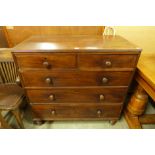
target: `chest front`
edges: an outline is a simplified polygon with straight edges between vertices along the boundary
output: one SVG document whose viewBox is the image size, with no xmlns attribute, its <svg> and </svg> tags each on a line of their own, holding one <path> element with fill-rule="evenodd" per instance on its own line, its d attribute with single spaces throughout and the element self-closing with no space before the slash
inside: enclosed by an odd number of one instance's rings
<svg viewBox="0 0 155 155">
<path fill-rule="evenodd" d="M 118 120 L 121 114 L 128 89 L 132 80 L 140 53 L 136 48 L 124 48 L 122 43 L 122 48 L 115 47 L 110 48 L 109 46 L 110 40 L 108 40 L 108 48 L 104 47 L 105 45 L 95 49 L 82 44 L 82 47 L 77 49 L 75 45 L 75 39 L 74 42 L 74 46 L 68 46 L 69 43 L 65 41 L 62 43 L 58 38 L 57 41 L 52 41 L 58 46 L 53 49 L 40 49 L 36 48 L 31 50 L 26 48 L 30 42 L 25 43 L 27 46 L 18 49 L 18 48 L 13 51 L 13 55 L 19 72 L 23 88 L 24 88 L 33 113 L 33 119 L 36 120 L 114 120 Z M 107 38 L 99 38 L 92 45 L 101 43 Z M 77 46 L 79 46 L 79 39 L 78 37 Z M 81 42 L 83 40 L 81 35 Z"/>
</svg>

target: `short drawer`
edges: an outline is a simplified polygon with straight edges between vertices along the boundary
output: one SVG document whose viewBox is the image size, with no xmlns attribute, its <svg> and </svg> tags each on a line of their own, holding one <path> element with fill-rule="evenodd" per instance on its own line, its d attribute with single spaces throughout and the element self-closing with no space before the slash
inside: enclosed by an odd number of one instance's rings
<svg viewBox="0 0 155 155">
<path fill-rule="evenodd" d="M 113 55 L 109 54 L 79 54 L 78 57 L 78 62 L 79 62 L 78 64 L 80 68 L 98 69 L 109 68 L 134 68 L 136 64 L 137 60 L 137 55 L 131 55 L 127 54 L 125 55 L 119 54 L 120 55 L 111 54 Z"/>
<path fill-rule="evenodd" d="M 30 54 L 15 54 L 16 59 L 19 67 L 22 68 L 30 68 L 34 69 L 39 68 L 44 69 L 48 69 L 69 68 L 75 68 L 76 66 L 76 56 L 75 54 L 55 53 L 34 53 Z"/>
<path fill-rule="evenodd" d="M 54 72 L 46 71 L 34 71 L 31 70 L 22 72 L 23 82 L 24 80 L 25 87 L 63 87 L 82 86 L 128 86 L 132 76 L 132 72 L 128 71 L 121 72 L 113 71 L 115 72 L 105 71 L 52 71 Z"/>
<path fill-rule="evenodd" d="M 47 120 L 59 120 L 77 118 L 114 118 L 118 118 L 120 115 L 122 108 L 122 104 L 118 105 L 116 105 L 110 104 L 112 105 L 94 106 L 54 106 L 48 105 L 44 106 L 40 105 L 32 105 L 32 109 L 34 117 L 35 118 L 37 118 Z"/>
<path fill-rule="evenodd" d="M 127 87 L 125 88 L 102 88 L 98 87 L 100 88 L 86 88 L 66 89 L 60 89 L 56 88 L 52 89 L 43 89 L 41 90 L 37 89 L 33 90 L 33 89 L 26 90 L 28 96 L 31 103 L 43 103 L 41 104 L 48 103 L 55 104 L 64 103 L 69 104 L 67 103 L 74 104 L 82 104 L 86 103 L 87 104 L 92 103 L 96 104 L 105 103 L 122 103 L 124 99 L 125 95 L 127 91 Z"/>
</svg>

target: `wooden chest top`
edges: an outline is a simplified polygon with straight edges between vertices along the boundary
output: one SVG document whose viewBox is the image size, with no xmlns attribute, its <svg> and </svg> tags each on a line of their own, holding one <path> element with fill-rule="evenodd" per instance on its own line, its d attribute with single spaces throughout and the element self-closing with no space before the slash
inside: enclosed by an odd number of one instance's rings
<svg viewBox="0 0 155 155">
<path fill-rule="evenodd" d="M 40 52 L 55 51 L 63 52 L 64 51 L 78 52 L 85 51 L 83 52 L 89 51 L 87 52 L 94 51 L 113 52 L 132 52 L 136 53 L 141 51 L 141 49 L 136 46 L 120 36 L 111 36 L 93 35 L 54 35 L 50 36 L 33 36 L 19 44 L 15 47 L 13 49 L 14 52 L 19 52 L 17 51 L 24 52 L 34 52 L 39 50 Z"/>
</svg>

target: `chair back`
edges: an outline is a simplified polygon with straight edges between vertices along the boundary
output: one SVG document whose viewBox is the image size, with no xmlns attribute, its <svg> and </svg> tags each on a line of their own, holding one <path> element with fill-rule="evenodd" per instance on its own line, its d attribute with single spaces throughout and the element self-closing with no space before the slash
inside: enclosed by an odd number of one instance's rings
<svg viewBox="0 0 155 155">
<path fill-rule="evenodd" d="M 7 48 L 8 49 L 4 48 L 6 49 L 0 49 L 0 83 L 4 83 L 11 84 L 16 83 L 16 81 L 18 74 L 16 67 L 11 54 L 11 49 Z"/>
</svg>

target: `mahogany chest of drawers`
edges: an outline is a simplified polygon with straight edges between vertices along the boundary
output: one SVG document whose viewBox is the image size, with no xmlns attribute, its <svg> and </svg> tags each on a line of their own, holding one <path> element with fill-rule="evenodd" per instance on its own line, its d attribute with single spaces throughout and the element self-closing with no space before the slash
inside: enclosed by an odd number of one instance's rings
<svg viewBox="0 0 155 155">
<path fill-rule="evenodd" d="M 15 62 L 19 72 L 23 88 L 24 88 L 33 113 L 33 121 L 48 120 L 110 120 L 114 122 L 120 118 L 127 92 L 135 71 L 136 66 L 141 50 L 131 43 L 119 36 L 113 36 L 77 35 L 71 35 L 61 36 L 61 35 L 53 36 L 35 36 L 30 38 L 16 46 L 12 51 Z"/>
</svg>

